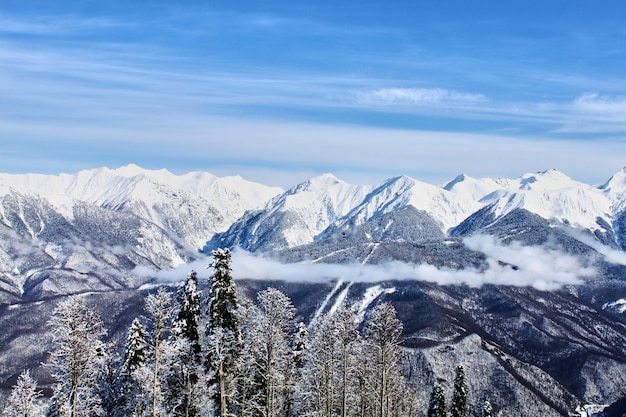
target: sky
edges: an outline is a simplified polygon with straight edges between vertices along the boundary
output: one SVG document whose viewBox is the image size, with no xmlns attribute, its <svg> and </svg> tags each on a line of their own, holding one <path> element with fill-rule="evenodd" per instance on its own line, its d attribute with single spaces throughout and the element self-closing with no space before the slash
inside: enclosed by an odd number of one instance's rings
<svg viewBox="0 0 626 417">
<path fill-rule="evenodd" d="M 404 175 L 438 185 L 462 173 L 477 177 L 517 177 L 525 173 L 555 168 L 580 181 L 599 185 L 626 165 L 626 3 L 622 1 L 564 1 L 370 0 L 160 1 L 127 1 L 3 0 L 0 4 L 0 171 L 12 173 L 57 173 L 133 163 L 149 169 L 165 168 L 178 174 L 198 169 L 220 175 L 240 175 L 249 180 L 286 187 L 328 171 L 354 184 L 376 184 L 389 177 Z"/>
</svg>

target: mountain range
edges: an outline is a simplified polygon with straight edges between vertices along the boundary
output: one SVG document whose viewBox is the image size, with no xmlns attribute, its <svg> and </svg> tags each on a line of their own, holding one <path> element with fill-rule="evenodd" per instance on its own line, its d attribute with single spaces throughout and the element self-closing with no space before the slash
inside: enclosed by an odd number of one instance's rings
<svg viewBox="0 0 626 417">
<path fill-rule="evenodd" d="M 289 294 L 305 322 L 345 301 L 363 314 L 378 301 L 391 300 L 404 324 L 403 348 L 407 377 L 420 387 L 420 400 L 427 404 L 431 386 L 436 382 L 451 390 L 454 364 L 465 363 L 470 384 L 470 403 L 476 410 L 485 399 L 511 415 L 568 415 L 584 403 L 619 404 L 626 394 L 626 168 L 598 186 L 578 182 L 554 169 L 512 179 L 459 176 L 442 185 L 432 185 L 402 175 L 374 185 L 350 185 L 327 173 L 284 190 L 232 177 L 219 178 L 200 171 L 177 176 L 165 170 L 153 171 L 131 165 L 115 169 L 104 168 L 59 175 L 0 175 L 0 323 L 8 330 L 0 339 L 0 380 L 8 387 L 26 364 L 45 359 L 44 346 L 32 347 L 32 340 L 46 340 L 45 317 L 59 297 L 82 292 L 106 315 L 111 339 L 119 339 L 138 310 L 139 299 L 166 270 L 183 279 L 193 261 L 205 262 L 213 248 L 235 248 L 235 271 L 242 292 L 250 295 L 270 284 Z M 616 408 L 607 410 L 608 415 L 620 415 Z M 237 272 L 238 261 L 246 272 Z M 45 370 L 37 371 L 45 382 Z"/>
</svg>

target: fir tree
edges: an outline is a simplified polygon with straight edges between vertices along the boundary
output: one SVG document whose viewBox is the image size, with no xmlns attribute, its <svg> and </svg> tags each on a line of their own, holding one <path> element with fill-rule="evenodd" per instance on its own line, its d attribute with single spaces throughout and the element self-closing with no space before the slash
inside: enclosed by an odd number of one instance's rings
<svg viewBox="0 0 626 417">
<path fill-rule="evenodd" d="M 307 342 L 308 330 L 304 322 L 299 322 L 294 343 L 293 354 L 293 361 L 295 369 L 302 369 L 304 365 L 305 361 L 304 357 L 306 352 L 308 348 Z"/>
<path fill-rule="evenodd" d="M 141 383 L 138 378 L 137 371 L 143 367 L 147 362 L 147 352 L 148 346 L 144 329 L 138 319 L 134 319 L 129 329 L 125 346 L 124 355 L 121 361 L 121 365 L 116 377 L 113 402 L 115 409 L 110 415 L 124 417 L 122 416 L 140 415 L 141 411 L 147 409 L 148 405 L 144 395 L 143 395 Z"/>
<path fill-rule="evenodd" d="M 456 369 L 456 373 L 454 383 L 454 388 L 452 401 L 451 408 L 451 417 L 465 417 L 467 409 L 467 402 L 468 388 L 467 384 L 465 380 L 465 376 L 464 367 L 460 364 Z"/>
<path fill-rule="evenodd" d="M 238 302 L 236 286 L 232 277 L 231 260 L 231 253 L 229 249 L 217 249 L 212 252 L 214 258 L 211 267 L 214 271 L 211 281 L 211 287 L 209 292 L 207 313 L 208 317 L 207 336 L 207 367 L 211 376 L 210 380 L 215 389 L 215 402 L 216 406 L 215 415 L 223 417 L 229 416 L 229 387 L 233 382 L 237 365 L 236 360 L 239 355 L 241 337 L 239 326 Z"/>
<path fill-rule="evenodd" d="M 121 373 L 130 375 L 146 362 L 147 344 L 144 329 L 138 319 L 134 319 L 129 330 L 125 347 L 125 351 L 121 368 Z"/>
<path fill-rule="evenodd" d="M 4 415 L 15 417 L 39 417 L 43 410 L 38 401 L 42 394 L 37 388 L 37 381 L 32 378 L 28 370 L 21 373 L 7 400 L 7 404 L 4 411 Z"/>
<path fill-rule="evenodd" d="M 442 387 L 437 384 L 436 383 L 431 394 L 427 416 L 430 417 L 446 417 L 446 411 L 445 396 Z"/>
<path fill-rule="evenodd" d="M 168 405 L 172 416 L 192 417 L 198 415 L 198 404 L 197 397 L 200 391 L 198 385 L 199 377 L 198 373 L 202 366 L 199 328 L 200 320 L 200 296 L 197 290 L 197 273 L 193 271 L 189 274 L 185 283 L 179 290 L 177 294 L 178 312 L 172 326 L 172 339 L 171 343 L 174 350 L 174 359 L 168 375 Z"/>
</svg>

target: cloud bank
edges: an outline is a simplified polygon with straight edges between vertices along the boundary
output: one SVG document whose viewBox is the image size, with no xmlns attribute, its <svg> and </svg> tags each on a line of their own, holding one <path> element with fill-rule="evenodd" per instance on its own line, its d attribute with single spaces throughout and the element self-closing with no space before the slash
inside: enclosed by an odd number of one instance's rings
<svg viewBox="0 0 626 417">
<path fill-rule="evenodd" d="M 436 283 L 440 285 L 466 285 L 476 288 L 486 284 L 528 287 L 533 287 L 540 290 L 555 290 L 567 285 L 575 285 L 582 284 L 584 279 L 596 273 L 595 269 L 584 260 L 547 246 L 524 246 L 516 242 L 506 245 L 491 236 L 474 236 L 464 240 L 465 245 L 471 250 L 483 253 L 486 257 L 486 267 L 481 269 L 471 268 L 460 270 L 438 268 L 428 264 L 411 264 L 397 261 L 374 265 L 364 265 L 359 263 L 345 264 L 330 264 L 306 262 L 286 264 L 265 256 L 252 254 L 241 250 L 234 250 L 233 255 L 233 275 L 235 279 L 272 280 L 282 280 L 300 282 L 327 282 L 334 281 L 374 283 L 391 280 L 410 280 Z M 135 273 L 169 282 L 182 280 L 192 269 L 197 271 L 200 278 L 210 278 L 211 270 L 206 268 L 211 262 L 211 257 L 207 257 L 171 270 L 155 272 L 142 268 L 137 268 Z"/>
</svg>

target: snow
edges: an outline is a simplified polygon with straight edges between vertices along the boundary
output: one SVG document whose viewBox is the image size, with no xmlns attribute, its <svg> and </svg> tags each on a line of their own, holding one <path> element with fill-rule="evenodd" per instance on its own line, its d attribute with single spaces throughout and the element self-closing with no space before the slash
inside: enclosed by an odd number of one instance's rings
<svg viewBox="0 0 626 417">
<path fill-rule="evenodd" d="M 322 315 L 327 305 L 344 283 L 344 281 L 342 280 L 338 280 L 335 286 L 331 291 L 325 298 L 324 300 L 318 309 L 317 309 L 312 318 L 311 321 L 313 323 Z"/>
<path fill-rule="evenodd" d="M 611 309 L 616 311 L 619 313 L 626 313 L 626 299 L 620 299 L 614 302 L 605 304 L 602 309 Z"/>
<path fill-rule="evenodd" d="M 73 208 L 78 201 L 116 210 L 120 209 L 129 202 L 140 202 L 145 209 L 145 215 L 161 227 L 166 227 L 161 216 L 156 208 L 166 206 L 178 200 L 182 205 L 192 201 L 203 208 L 198 210 L 206 213 L 216 210 L 222 219 L 212 232 L 223 231 L 248 210 L 259 207 L 284 190 L 277 187 L 271 187 L 245 180 L 238 176 L 219 178 L 207 172 L 192 172 L 182 175 L 176 175 L 166 170 L 148 170 L 132 164 L 115 169 L 103 168 L 89 170 L 84 170 L 74 174 L 47 175 L 35 174 L 16 175 L 8 174 L 0 174 L 0 196 L 16 191 L 23 194 L 33 194 L 44 198 L 59 212 L 68 219 L 73 218 Z M 199 247 L 211 236 L 204 234 L 198 243 Z"/>
<path fill-rule="evenodd" d="M 600 188 L 578 182 L 557 170 L 525 174 L 516 179 L 496 178 L 474 178 L 464 174 L 441 186 L 427 184 L 406 176 L 391 178 L 375 186 L 351 185 L 327 173 L 301 183 L 286 191 L 247 181 L 239 176 L 217 177 L 207 172 L 193 172 L 177 175 L 165 170 L 148 170 L 132 164 L 115 169 L 102 168 L 70 174 L 51 175 L 29 174 L 22 175 L 0 174 L 0 196 L 16 192 L 44 197 L 55 209 L 68 219 L 72 219 L 74 207 L 77 201 L 117 210 L 135 204 L 132 210 L 160 227 L 169 228 L 168 219 L 186 215 L 198 217 L 198 213 L 214 213 L 218 215 L 207 216 L 201 221 L 214 223 L 190 226 L 198 232 L 176 230 L 198 248 L 215 233 L 224 231 L 248 210 L 262 208 L 264 214 L 257 221 L 278 225 L 288 248 L 310 243 L 329 228 L 350 227 L 409 205 L 429 213 L 440 225 L 444 232 L 457 225 L 479 209 L 490 206 L 497 217 L 503 216 L 520 207 L 547 219 L 593 230 L 598 229 L 597 218 L 603 218 L 611 225 L 616 215 L 626 208 L 626 169 L 622 169 Z"/>
<path fill-rule="evenodd" d="M 363 322 L 365 313 L 369 306 L 380 296 L 384 294 L 391 294 L 396 291 L 396 287 L 387 288 L 383 288 L 383 286 L 379 284 L 372 287 L 367 288 L 364 293 L 363 298 L 358 306 L 357 311 L 357 318 L 359 323 Z"/>
<path fill-rule="evenodd" d="M 613 215 L 615 215 L 626 209 L 626 168 L 623 168 L 609 179 L 605 184 L 599 187 L 612 202 Z"/>
<path fill-rule="evenodd" d="M 368 186 L 351 185 L 340 180 L 330 174 L 325 174 L 299 184 L 266 203 L 264 219 L 273 219 L 280 214 L 288 212 L 294 221 L 282 230 L 283 235 L 289 247 L 292 247 L 313 242 L 314 238 L 323 231 L 333 222 L 346 214 L 365 197 L 372 187 Z"/>
<path fill-rule="evenodd" d="M 441 225 L 444 231 L 458 224 L 469 215 L 480 208 L 481 204 L 469 197 L 448 191 L 440 187 L 421 182 L 406 176 L 402 176 L 387 180 L 377 187 L 357 206 L 343 219 L 336 224 L 337 228 L 350 224 L 361 224 L 373 218 L 409 205 L 432 215 Z"/>
<path fill-rule="evenodd" d="M 503 216 L 518 208 L 522 208 L 549 220 L 554 220 L 593 230 L 598 229 L 596 221 L 598 217 L 611 219 L 613 211 L 611 207 L 613 203 L 603 190 L 574 180 L 555 169 L 531 174 L 525 174 L 516 180 L 493 180 L 487 179 L 470 181 L 472 185 L 462 187 L 462 182 L 455 183 L 450 189 L 454 192 L 461 192 L 471 195 L 473 191 L 476 197 L 497 184 L 503 186 L 480 198 L 480 202 L 484 205 L 493 205 L 494 214 L 498 217 Z M 478 187 L 477 183 L 481 185 L 481 192 L 474 192 Z"/>
</svg>

